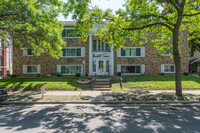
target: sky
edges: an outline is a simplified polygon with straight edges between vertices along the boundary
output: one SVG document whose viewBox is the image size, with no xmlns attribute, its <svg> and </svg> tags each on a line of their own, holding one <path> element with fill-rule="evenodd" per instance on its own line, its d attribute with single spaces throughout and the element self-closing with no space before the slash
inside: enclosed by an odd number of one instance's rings
<svg viewBox="0 0 200 133">
<path fill-rule="evenodd" d="M 124 8 L 121 6 L 125 3 L 124 0 L 92 0 L 92 6 L 98 5 L 100 8 L 104 10 L 109 8 L 113 10 L 114 11 L 118 10 L 120 8 Z M 66 20 L 63 16 L 58 17 L 59 20 L 62 21 L 68 21 L 73 20 L 71 18 L 71 14 Z"/>
</svg>

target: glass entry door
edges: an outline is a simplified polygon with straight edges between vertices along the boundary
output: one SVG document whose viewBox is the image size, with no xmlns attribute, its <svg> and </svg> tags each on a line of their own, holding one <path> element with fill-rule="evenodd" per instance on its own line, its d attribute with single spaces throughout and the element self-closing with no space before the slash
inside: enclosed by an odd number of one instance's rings
<svg viewBox="0 0 200 133">
<path fill-rule="evenodd" d="M 99 73 L 103 73 L 104 71 L 104 61 L 99 61 L 98 64 L 99 64 L 98 71 Z"/>
<path fill-rule="evenodd" d="M 98 75 L 108 75 L 110 70 L 110 65 L 108 60 L 93 60 L 93 73 L 96 73 Z"/>
</svg>

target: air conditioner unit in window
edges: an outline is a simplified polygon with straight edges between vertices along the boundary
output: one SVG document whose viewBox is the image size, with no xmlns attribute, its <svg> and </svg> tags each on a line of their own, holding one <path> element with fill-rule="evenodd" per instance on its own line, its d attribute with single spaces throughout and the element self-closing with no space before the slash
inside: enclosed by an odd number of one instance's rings
<svg viewBox="0 0 200 133">
<path fill-rule="evenodd" d="M 67 38 L 68 41 L 74 41 L 76 39 L 72 38 Z"/>
</svg>

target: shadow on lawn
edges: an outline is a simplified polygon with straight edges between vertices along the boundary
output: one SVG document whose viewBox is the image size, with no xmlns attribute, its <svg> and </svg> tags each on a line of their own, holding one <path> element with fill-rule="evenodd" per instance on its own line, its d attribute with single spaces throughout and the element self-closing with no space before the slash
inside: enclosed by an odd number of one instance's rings
<svg viewBox="0 0 200 133">
<path fill-rule="evenodd" d="M 120 91 L 120 88 L 123 92 L 123 89 L 137 90 L 152 89 L 158 89 L 162 90 L 165 89 L 174 90 L 175 88 L 175 76 L 125 76 L 127 77 L 123 77 L 122 83 L 120 80 L 120 77 L 111 80 L 111 86 L 115 85 L 114 86 L 114 89 L 117 88 L 117 91 Z M 194 89 L 192 88 L 193 86 L 195 90 L 196 89 L 200 89 L 200 77 L 188 76 L 182 76 L 182 81 L 183 89 L 189 90 L 187 89 Z M 199 84 L 199 88 L 198 86 Z"/>
<path fill-rule="evenodd" d="M 24 91 L 40 91 L 41 87 L 47 85 L 46 89 L 47 90 L 76 90 L 91 90 L 91 85 L 79 85 L 75 82 L 80 79 L 82 78 L 71 77 L 67 77 L 69 78 L 24 78 L 6 79 L 1 79 L 1 83 L 2 82 L 0 85 L 4 86 L 10 90 L 13 91 L 23 90 Z M 67 86 L 68 84 L 71 88 L 69 89 L 62 86 Z M 49 85 L 47 84 L 51 83 L 51 85 Z M 49 87 L 51 88 L 48 88 Z M 54 88 L 55 86 L 55 89 Z"/>
<path fill-rule="evenodd" d="M 123 80 L 124 83 L 132 81 L 130 82 L 133 82 L 152 81 L 175 81 L 175 76 L 130 76 L 130 77 L 128 76 L 126 77 L 124 77 Z M 182 76 L 182 81 L 194 81 L 200 84 L 200 77 L 188 76 Z M 118 81 L 119 83 L 119 80 Z"/>
<path fill-rule="evenodd" d="M 173 133 L 183 132 L 187 133 L 192 132 L 200 132 L 199 124 L 200 122 L 200 106 L 153 106 L 155 107 L 147 106 L 114 106 L 106 105 L 84 106 L 72 106 L 58 105 L 56 106 L 37 107 L 31 106 L 11 106 L 7 107 L 5 106 L 0 108 L 1 113 L 0 118 L 0 130 L 4 129 L 4 132 L 8 131 L 11 132 L 26 132 L 27 130 L 30 132 L 52 132 L 56 133 L 75 132 L 88 132 L 86 133 L 95 132 L 123 133 L 139 132 L 152 133 L 157 133 L 161 132 L 164 133 L 175 132 Z"/>
<path fill-rule="evenodd" d="M 16 91 L 20 90 L 25 91 L 39 91 L 44 84 L 45 86 L 45 83 L 41 83 L 35 84 L 31 83 L 27 85 L 23 84 L 26 82 L 17 82 L 13 84 L 12 82 L 12 84 L 8 82 L 2 85 L 9 89 L 9 91 Z"/>
</svg>

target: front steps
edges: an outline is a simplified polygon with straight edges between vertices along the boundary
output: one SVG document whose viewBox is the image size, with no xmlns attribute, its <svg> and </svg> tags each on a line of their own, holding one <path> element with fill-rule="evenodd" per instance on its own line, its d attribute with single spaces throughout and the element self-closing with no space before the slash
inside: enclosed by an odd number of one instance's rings
<svg viewBox="0 0 200 133">
<path fill-rule="evenodd" d="M 93 91 L 110 91 L 111 87 L 110 88 L 110 83 L 109 79 L 105 78 L 106 79 L 96 79 L 93 85 Z"/>
</svg>

